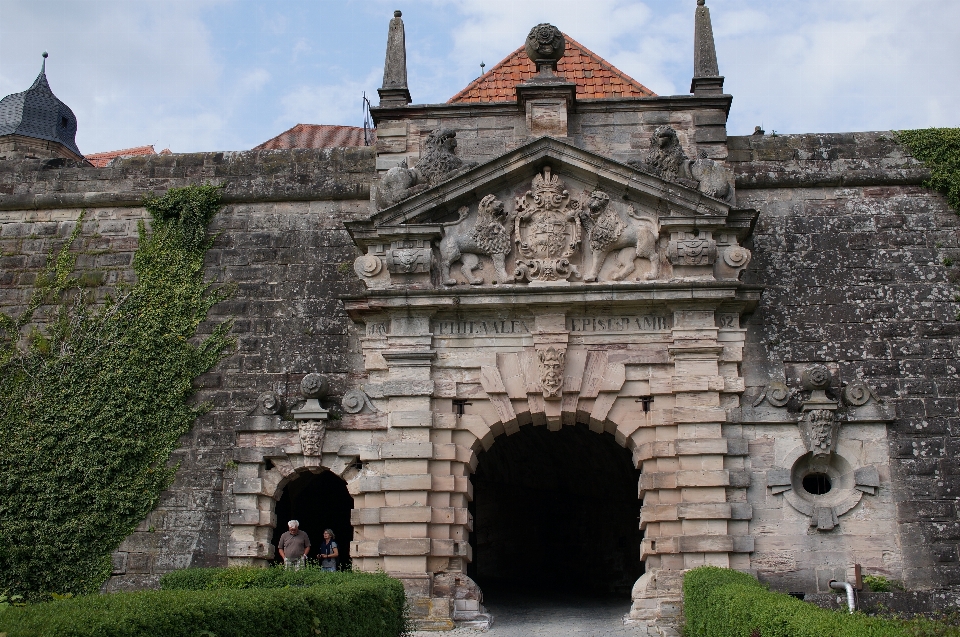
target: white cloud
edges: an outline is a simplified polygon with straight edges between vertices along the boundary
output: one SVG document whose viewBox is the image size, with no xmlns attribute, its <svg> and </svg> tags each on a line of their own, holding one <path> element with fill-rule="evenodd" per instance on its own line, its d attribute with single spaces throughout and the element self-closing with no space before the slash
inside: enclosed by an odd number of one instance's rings
<svg viewBox="0 0 960 637">
<path fill-rule="evenodd" d="M 377 104 L 377 95 L 370 95 L 368 87 L 381 85 L 382 69 L 373 69 L 362 79 L 349 79 L 338 82 L 331 82 L 319 84 L 305 84 L 298 86 L 280 98 L 281 114 L 276 120 L 278 127 L 288 128 L 298 123 L 323 124 L 337 124 L 359 126 L 362 122 L 362 97 L 364 90 L 368 91 L 367 96 L 373 103 Z"/>
</svg>

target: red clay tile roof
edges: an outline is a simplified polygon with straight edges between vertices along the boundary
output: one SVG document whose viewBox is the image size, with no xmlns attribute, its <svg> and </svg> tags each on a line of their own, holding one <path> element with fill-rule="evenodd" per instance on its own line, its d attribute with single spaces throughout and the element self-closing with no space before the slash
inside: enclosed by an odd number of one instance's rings
<svg viewBox="0 0 960 637">
<path fill-rule="evenodd" d="M 566 46 L 564 56 L 558 63 L 557 74 L 567 80 L 576 83 L 576 98 L 656 97 L 656 94 L 565 34 Z M 516 101 L 515 86 L 536 76 L 536 65 L 527 57 L 522 46 L 482 76 L 476 79 L 459 93 L 450 99 L 447 103 L 490 102 L 503 102 Z"/>
<path fill-rule="evenodd" d="M 297 125 L 275 137 L 257 146 L 252 150 L 267 150 L 305 148 L 317 149 L 321 148 L 340 147 L 365 146 L 364 135 L 364 129 L 359 127 L 328 125 L 297 124 Z M 374 131 L 370 130 L 371 138 L 371 145 L 375 140 Z"/>
<path fill-rule="evenodd" d="M 152 145 L 138 147 L 90 154 L 84 156 L 87 160 L 96 167 L 105 167 L 114 159 L 120 157 L 128 157 L 148 155 L 157 155 Z"/>
</svg>

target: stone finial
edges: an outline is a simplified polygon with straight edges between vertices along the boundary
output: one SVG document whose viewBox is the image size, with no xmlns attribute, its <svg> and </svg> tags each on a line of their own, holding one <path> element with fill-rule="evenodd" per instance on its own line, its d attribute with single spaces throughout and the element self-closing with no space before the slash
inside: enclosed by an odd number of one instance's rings
<svg viewBox="0 0 960 637">
<path fill-rule="evenodd" d="M 301 407 L 292 411 L 295 420 L 326 420 L 328 413 L 320 404 L 319 399 L 326 396 L 328 388 L 328 384 L 327 379 L 319 374 L 311 373 L 305 376 L 301 382 L 301 394 L 306 400 L 305 404 Z"/>
<path fill-rule="evenodd" d="M 720 76 L 718 65 L 713 31 L 709 8 L 705 6 L 705 0 L 699 0 L 695 16 L 694 73 L 690 91 L 695 95 L 717 95 L 722 94 L 724 77 Z"/>
<path fill-rule="evenodd" d="M 538 71 L 542 74 L 545 70 L 556 71 L 557 62 L 562 58 L 565 50 L 565 39 L 561 31 L 556 27 L 547 23 L 541 23 L 532 28 L 525 41 L 525 51 L 528 57 L 537 65 Z"/>
<path fill-rule="evenodd" d="M 378 91 L 380 98 L 380 107 L 386 107 L 405 106 L 412 101 L 407 84 L 407 78 L 404 25 L 401 16 L 401 11 L 397 10 L 389 24 L 388 37 L 385 59 L 383 85 Z"/>
</svg>

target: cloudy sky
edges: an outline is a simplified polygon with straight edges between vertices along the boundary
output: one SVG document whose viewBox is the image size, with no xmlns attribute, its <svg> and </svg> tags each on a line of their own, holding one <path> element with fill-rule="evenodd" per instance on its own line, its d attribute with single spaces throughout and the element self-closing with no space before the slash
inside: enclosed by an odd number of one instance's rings
<svg viewBox="0 0 960 637">
<path fill-rule="evenodd" d="M 362 125 L 362 92 L 374 99 L 381 80 L 387 25 L 394 9 L 402 9 L 406 26 L 410 90 L 416 103 L 444 102 L 478 75 L 483 61 L 488 69 L 520 45 L 530 27 L 542 21 L 553 24 L 662 96 L 689 92 L 695 0 L 315 0 L 0 0 L 0 96 L 26 89 L 39 72 L 42 51 L 49 50 L 48 77 L 54 92 L 74 110 L 79 120 L 78 146 L 87 153 L 151 144 L 177 152 L 248 149 L 298 123 Z M 721 72 L 734 99 L 729 126 L 730 134 L 748 134 L 757 123 L 782 133 L 828 132 L 960 126 L 960 0 L 710 0 Z"/>
</svg>

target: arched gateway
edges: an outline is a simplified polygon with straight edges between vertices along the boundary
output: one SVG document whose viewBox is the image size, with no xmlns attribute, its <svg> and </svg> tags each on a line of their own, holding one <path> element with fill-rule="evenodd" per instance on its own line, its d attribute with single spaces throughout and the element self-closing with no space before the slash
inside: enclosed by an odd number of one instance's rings
<svg viewBox="0 0 960 637">
<path fill-rule="evenodd" d="M 483 615 L 479 589 L 468 574 L 475 549 L 469 542 L 473 521 L 469 510 L 479 453 L 528 426 L 553 431 L 578 425 L 609 436 L 631 453 L 633 468 L 641 472 L 630 514 L 640 509 L 644 540 L 634 556 L 647 570 L 634 584 L 631 617 L 641 622 L 677 614 L 682 571 L 702 563 L 749 569 L 750 538 L 741 459 L 746 447 L 725 435 L 726 407 L 737 406 L 743 385 L 739 367 L 743 342 L 740 315 L 754 306 L 760 292 L 737 280 L 750 255 L 740 244 L 750 231 L 755 212 L 735 209 L 723 201 L 550 138 L 541 138 L 508 154 L 382 209 L 368 220 L 347 225 L 364 254 L 354 262 L 367 293 L 344 302 L 357 327 L 363 371 L 352 380 L 343 400 L 344 418 L 334 421 L 310 401 L 290 423 L 265 412 L 248 420 L 239 446 L 250 446 L 250 465 L 241 465 L 234 497 L 253 499 L 240 509 L 259 512 L 234 521 L 231 561 L 241 562 L 271 557 L 272 503 L 287 476 L 304 467 L 323 468 L 343 477 L 354 500 L 352 557 L 354 568 L 385 571 L 403 579 L 420 623 L 440 627 Z M 585 449 L 580 471 L 594 471 Z"/>
</svg>

